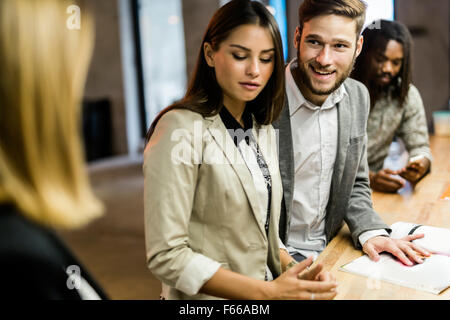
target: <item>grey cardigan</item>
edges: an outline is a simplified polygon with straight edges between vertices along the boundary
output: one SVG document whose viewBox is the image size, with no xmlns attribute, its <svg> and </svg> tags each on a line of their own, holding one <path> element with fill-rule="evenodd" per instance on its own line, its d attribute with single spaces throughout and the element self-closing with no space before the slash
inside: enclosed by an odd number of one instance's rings
<svg viewBox="0 0 450 320">
<path fill-rule="evenodd" d="M 370 106 L 368 90 L 363 84 L 355 80 L 348 78 L 343 84 L 348 94 L 337 106 L 338 112 L 338 147 L 332 180 L 329 200 L 326 211 L 326 224 L 325 228 L 327 243 L 335 236 L 342 226 L 344 221 L 348 224 L 355 247 L 361 248 L 358 239 L 359 235 L 366 231 L 377 229 L 385 229 L 390 233 L 391 229 L 383 222 L 377 213 L 373 210 L 369 183 L 367 157 L 367 141 L 366 126 Z M 280 216 L 280 239 L 287 244 L 290 221 L 292 213 L 294 178 L 294 163 L 291 128 L 288 103 L 287 101 L 280 118 L 273 126 L 279 130 L 279 164 L 283 187 L 283 201 Z"/>
</svg>

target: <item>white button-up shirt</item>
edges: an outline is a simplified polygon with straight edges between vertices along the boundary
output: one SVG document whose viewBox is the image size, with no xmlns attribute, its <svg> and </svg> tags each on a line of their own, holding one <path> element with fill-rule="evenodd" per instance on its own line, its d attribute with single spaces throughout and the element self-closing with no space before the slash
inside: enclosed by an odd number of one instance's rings
<svg viewBox="0 0 450 320">
<path fill-rule="evenodd" d="M 286 247 L 290 254 L 299 253 L 306 257 L 313 255 L 315 259 L 324 249 L 326 245 L 325 223 L 326 209 L 329 198 L 334 165 L 336 157 L 338 140 L 338 128 L 337 105 L 347 94 L 343 85 L 328 96 L 322 106 L 317 106 L 306 100 L 298 88 L 292 76 L 291 69 L 297 67 L 297 62 L 295 58 L 286 68 L 286 90 L 288 99 L 293 143 L 294 167 L 294 183 L 293 204 L 288 241 Z M 359 238 L 361 245 L 370 238 L 377 235 L 388 235 L 385 230 L 375 230 L 363 233 Z"/>
</svg>

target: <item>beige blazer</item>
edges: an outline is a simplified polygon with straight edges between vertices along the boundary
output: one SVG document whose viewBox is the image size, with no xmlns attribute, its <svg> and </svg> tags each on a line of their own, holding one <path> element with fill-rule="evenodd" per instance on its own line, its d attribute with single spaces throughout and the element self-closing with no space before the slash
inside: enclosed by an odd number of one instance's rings
<svg viewBox="0 0 450 320">
<path fill-rule="evenodd" d="M 276 278 L 281 272 L 278 237 L 279 216 L 282 197 L 282 187 L 278 164 L 276 134 L 272 126 L 259 126 L 254 122 L 253 132 L 271 173 L 272 185 L 271 217 L 268 238 L 266 235 L 257 193 L 251 174 L 219 116 L 205 117 L 189 110 L 172 110 L 165 114 L 160 120 L 144 152 L 144 163 L 143 167 L 145 179 L 144 195 L 146 247 L 148 267 L 157 278 L 170 287 L 169 299 L 210 299 L 215 297 L 199 294 L 190 296 L 176 289 L 177 282 L 189 261 L 196 255 L 203 255 L 220 263 L 222 267 L 253 278 L 264 280 L 266 263 Z"/>
</svg>

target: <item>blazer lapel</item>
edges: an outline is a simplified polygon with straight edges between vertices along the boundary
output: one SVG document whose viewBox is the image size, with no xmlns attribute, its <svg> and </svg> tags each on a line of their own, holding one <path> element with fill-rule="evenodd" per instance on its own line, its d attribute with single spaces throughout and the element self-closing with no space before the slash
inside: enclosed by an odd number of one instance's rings
<svg viewBox="0 0 450 320">
<path fill-rule="evenodd" d="M 268 126 L 258 129 L 258 126 L 254 123 L 255 130 L 254 135 L 257 139 L 260 150 L 268 166 L 270 172 L 272 184 L 271 203 L 271 214 L 269 228 L 269 240 L 268 265 L 274 276 L 276 277 L 281 274 L 281 267 L 279 253 L 279 248 L 278 244 L 279 234 L 277 231 L 279 227 L 279 216 L 282 193 L 282 186 L 279 168 L 279 163 L 277 160 L 277 135 L 273 133 L 272 128 Z"/>
<path fill-rule="evenodd" d="M 237 175 L 245 192 L 260 230 L 265 238 L 266 236 L 265 229 L 261 221 L 259 204 L 258 203 L 258 196 L 254 185 L 253 178 L 239 151 L 235 146 L 226 128 L 218 115 L 217 116 L 205 118 L 211 121 L 207 129 L 211 134 L 215 141 L 222 151 Z"/>
<path fill-rule="evenodd" d="M 279 155 L 279 167 L 283 189 L 284 205 L 285 211 L 282 210 L 280 217 L 280 234 L 285 235 L 281 238 L 286 238 L 288 230 L 289 230 L 290 210 L 293 198 L 294 176 L 294 165 L 293 146 L 289 107 L 286 96 L 286 102 L 279 120 L 272 124 L 278 133 Z"/>
<path fill-rule="evenodd" d="M 336 194 L 340 184 L 345 166 L 350 135 L 351 125 L 351 117 L 348 105 L 349 101 L 347 95 L 342 101 L 338 103 L 337 107 L 338 113 L 338 142 L 337 151 L 333 174 L 332 179 L 332 194 Z"/>
<path fill-rule="evenodd" d="M 276 156 L 277 152 L 277 145 L 276 136 L 271 134 L 272 129 L 268 127 L 260 128 L 254 121 L 254 135 L 258 143 L 259 148 L 268 167 L 271 176 L 272 186 L 272 191 L 271 212 L 272 216 L 278 216 L 278 212 L 274 212 L 276 207 L 276 203 L 280 201 L 280 194 L 275 191 L 281 190 L 279 168 L 279 163 Z"/>
</svg>

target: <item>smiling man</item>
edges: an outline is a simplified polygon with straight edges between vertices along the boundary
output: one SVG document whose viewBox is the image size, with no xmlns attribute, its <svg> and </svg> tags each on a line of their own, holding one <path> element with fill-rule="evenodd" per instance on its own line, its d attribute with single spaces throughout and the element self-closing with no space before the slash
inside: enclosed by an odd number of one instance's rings
<svg viewBox="0 0 450 320">
<path fill-rule="evenodd" d="M 364 83 L 369 90 L 371 99 L 371 107 L 367 126 L 368 140 L 368 162 L 370 170 L 370 185 L 375 190 L 383 192 L 395 192 L 404 186 L 404 181 L 395 175 L 399 175 L 414 184 L 426 175 L 429 171 L 432 159 L 429 143 L 428 131 L 423 103 L 419 92 L 415 86 L 411 84 L 411 61 L 412 39 L 408 29 L 401 23 L 394 21 L 379 20 L 378 28 L 365 29 L 363 33 L 365 44 L 360 56 L 356 62 L 352 77 Z M 395 137 L 400 138 L 404 143 L 409 155 L 409 163 L 399 171 L 384 167 L 384 160 L 388 156 L 390 144 Z"/>
<path fill-rule="evenodd" d="M 280 136 L 280 170 L 283 184 L 284 198 L 280 222 L 280 236 L 290 254 L 299 262 L 310 255 L 317 256 L 340 229 L 344 221 L 348 224 L 355 246 L 362 249 L 374 260 L 379 260 L 379 252 L 388 251 L 395 255 L 405 264 L 422 263 L 416 251 L 429 255 L 410 241 L 423 235 L 396 240 L 389 237 L 390 230 L 373 209 L 369 184 L 366 143 L 366 124 L 370 105 L 368 92 L 364 85 L 348 77 L 363 46 L 363 39 L 360 35 L 365 17 L 365 6 L 360 0 L 305 0 L 299 8 L 299 24 L 294 35 L 294 44 L 297 50 L 297 57 L 286 67 L 286 90 L 288 102 L 277 125 Z"/>
</svg>

